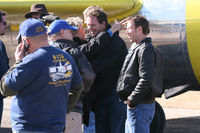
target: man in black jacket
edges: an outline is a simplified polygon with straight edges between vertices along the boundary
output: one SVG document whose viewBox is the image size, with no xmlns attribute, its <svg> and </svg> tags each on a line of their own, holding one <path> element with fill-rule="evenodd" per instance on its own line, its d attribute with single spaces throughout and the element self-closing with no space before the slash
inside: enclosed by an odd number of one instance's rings
<svg viewBox="0 0 200 133">
<path fill-rule="evenodd" d="M 129 54 L 127 55 L 122 68 L 118 82 L 117 90 L 121 100 L 127 104 L 127 113 L 126 128 L 125 133 L 150 133 L 150 124 L 153 118 L 155 110 L 155 98 L 152 92 L 152 88 L 155 72 L 155 58 L 156 56 L 154 52 L 154 48 L 152 44 L 151 39 L 147 37 L 150 31 L 148 21 L 142 16 L 137 16 L 126 19 L 127 28 L 126 32 L 131 42 L 133 43 L 130 50 Z"/>
<path fill-rule="evenodd" d="M 95 113 L 95 117 L 96 133 L 124 133 L 124 126 L 126 114 L 126 111 L 124 103 L 119 101 L 119 98 L 116 92 L 116 86 L 119 74 L 124 61 L 124 59 L 127 53 L 127 49 L 125 43 L 119 36 L 118 32 L 114 33 L 110 27 L 107 21 L 107 16 L 105 12 L 100 8 L 96 6 L 92 6 L 85 9 L 84 14 L 85 22 L 90 33 L 91 37 L 89 40 L 91 42 L 97 39 L 99 35 L 103 32 L 107 32 L 112 37 L 109 42 L 102 50 L 98 56 L 88 56 L 91 54 L 87 51 L 83 51 L 90 60 L 91 61 L 91 65 L 97 76 L 90 90 L 93 91 L 96 98 L 96 102 L 94 108 Z M 100 45 L 104 45 L 105 42 L 100 42 Z"/>
<path fill-rule="evenodd" d="M 6 50 L 4 43 L 0 40 L 0 79 L 2 78 L 5 73 L 6 73 L 9 68 L 9 61 Z M 4 35 L 5 31 L 5 30 L 7 27 L 6 17 L 6 13 L 4 11 L 0 11 L 0 35 Z M 0 123 L 1 125 L 1 121 L 3 109 L 3 98 L 4 98 L 0 93 Z"/>
<path fill-rule="evenodd" d="M 84 87 L 84 91 L 82 92 L 86 93 L 90 88 L 96 76 L 91 67 L 89 62 L 83 53 L 77 48 L 78 46 L 76 42 L 74 41 L 73 40 L 73 31 L 78 30 L 78 27 L 75 27 L 70 25 L 64 20 L 56 20 L 52 23 L 51 23 L 48 29 L 48 34 L 50 39 L 53 43 L 52 45 L 63 50 L 63 51 L 67 52 L 72 56 L 76 63 L 78 67 L 80 73 L 83 80 Z M 75 127 L 76 132 L 82 132 L 81 129 L 81 123 L 82 125 L 81 117 L 82 107 L 82 103 L 80 100 L 77 104 L 76 103 L 77 99 L 79 99 L 79 97 L 81 93 L 81 91 L 74 90 L 70 90 L 69 96 L 72 95 L 78 95 L 75 97 L 76 99 L 69 99 L 69 105 L 68 112 L 69 114 L 66 115 L 67 119 L 66 125 L 65 132 L 75 132 L 70 130 L 72 130 L 72 126 L 70 128 L 70 124 L 72 123 L 77 125 L 73 125 L 73 127 Z M 72 112 L 70 113 L 69 113 L 72 109 L 72 108 L 75 104 L 76 104 L 76 105 Z"/>
</svg>

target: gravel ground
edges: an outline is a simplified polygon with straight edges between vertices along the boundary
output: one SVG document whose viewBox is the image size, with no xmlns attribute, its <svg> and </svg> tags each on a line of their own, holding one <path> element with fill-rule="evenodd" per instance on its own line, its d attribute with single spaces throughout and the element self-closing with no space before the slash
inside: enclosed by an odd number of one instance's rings
<svg viewBox="0 0 200 133">
<path fill-rule="evenodd" d="M 164 110 L 166 117 L 166 127 L 164 133 L 200 133 L 200 125 L 199 127 L 200 121 L 200 99 L 199 101 L 200 92 L 196 91 L 188 91 L 188 92 L 170 99 L 165 99 L 164 97 L 160 98 L 157 98 L 157 101 L 160 103 Z M 0 130 L 0 133 L 9 133 L 11 132 L 10 127 L 11 129 L 11 124 L 9 116 L 9 114 L 11 99 L 10 97 L 9 97 L 4 100 L 4 109 L 3 113 L 2 122 Z"/>
</svg>

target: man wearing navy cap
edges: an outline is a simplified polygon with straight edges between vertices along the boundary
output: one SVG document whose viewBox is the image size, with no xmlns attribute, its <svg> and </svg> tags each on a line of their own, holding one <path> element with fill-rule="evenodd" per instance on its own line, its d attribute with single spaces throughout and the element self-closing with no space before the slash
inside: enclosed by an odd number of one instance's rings
<svg viewBox="0 0 200 133">
<path fill-rule="evenodd" d="M 83 88 L 82 80 L 77 68 L 76 64 L 70 55 L 56 48 L 49 46 L 47 38 L 46 30 L 44 24 L 38 20 L 34 19 L 26 19 L 20 26 L 19 30 L 19 34 L 22 38 L 22 43 L 19 44 L 16 49 L 15 54 L 16 63 L 3 77 L 1 81 L 1 93 L 5 96 L 13 96 L 11 107 L 11 115 L 12 127 L 13 133 L 62 133 L 64 129 L 66 112 L 68 103 L 68 93 L 71 88 L 79 90 Z"/>
</svg>

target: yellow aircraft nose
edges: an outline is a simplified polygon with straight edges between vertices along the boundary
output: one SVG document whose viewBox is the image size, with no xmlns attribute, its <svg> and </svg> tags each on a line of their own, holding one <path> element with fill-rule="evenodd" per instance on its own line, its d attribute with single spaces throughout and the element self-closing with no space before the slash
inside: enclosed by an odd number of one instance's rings
<svg viewBox="0 0 200 133">
<path fill-rule="evenodd" d="M 198 12 L 200 7 L 200 1 L 194 0 L 186 0 L 186 31 L 187 43 L 189 54 L 190 59 L 193 70 L 195 74 L 196 78 L 200 84 L 200 13 Z"/>
</svg>

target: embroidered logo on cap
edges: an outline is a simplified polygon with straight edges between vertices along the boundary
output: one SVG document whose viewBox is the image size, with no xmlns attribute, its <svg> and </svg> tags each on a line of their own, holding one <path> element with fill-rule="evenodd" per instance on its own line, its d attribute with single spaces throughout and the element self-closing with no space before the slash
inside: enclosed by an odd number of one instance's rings
<svg viewBox="0 0 200 133">
<path fill-rule="evenodd" d="M 38 33 L 45 31 L 45 28 L 41 26 L 40 26 L 36 28 L 35 32 Z"/>
</svg>

